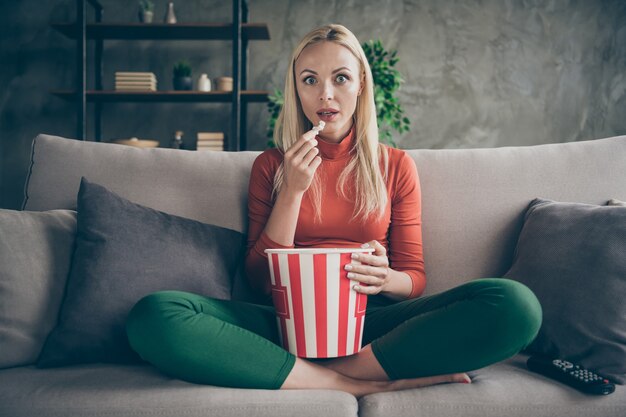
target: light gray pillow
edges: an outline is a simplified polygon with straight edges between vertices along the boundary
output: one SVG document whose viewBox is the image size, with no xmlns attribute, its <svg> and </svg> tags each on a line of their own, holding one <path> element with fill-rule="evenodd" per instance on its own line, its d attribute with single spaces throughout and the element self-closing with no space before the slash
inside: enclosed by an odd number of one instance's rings
<svg viewBox="0 0 626 417">
<path fill-rule="evenodd" d="M 538 335 L 526 351 L 575 361 L 621 384 L 626 381 L 626 304 L 624 300 L 626 292 L 626 207 L 557 202 L 543 199 L 534 199 L 528 207 L 516 249 L 512 267 L 504 276 L 524 283 L 536 294 L 543 308 L 543 323 Z"/>
<path fill-rule="evenodd" d="M 126 316 L 136 302 L 149 293 L 161 290 L 182 290 L 222 299 L 230 299 L 233 277 L 242 258 L 245 245 L 244 235 L 236 231 L 169 214 L 134 203 L 97 184 L 82 178 L 77 200 L 77 223 L 76 244 L 66 290 L 57 325 L 47 338 L 37 363 L 40 368 L 92 362 L 125 363 L 139 361 L 139 356 L 133 352 L 126 337 L 125 324 Z"/>
<path fill-rule="evenodd" d="M 43 212 L 19 211 L 0 209 L 0 368 L 28 365 L 36 362 L 46 337 L 55 325 L 63 295 L 64 288 L 69 272 L 76 231 L 76 212 L 69 210 L 55 210 Z"/>
</svg>

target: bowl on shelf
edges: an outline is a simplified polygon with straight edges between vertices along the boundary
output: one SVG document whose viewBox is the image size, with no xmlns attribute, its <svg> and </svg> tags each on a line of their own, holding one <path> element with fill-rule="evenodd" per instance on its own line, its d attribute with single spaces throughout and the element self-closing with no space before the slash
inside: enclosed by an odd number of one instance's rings
<svg viewBox="0 0 626 417">
<path fill-rule="evenodd" d="M 159 141 L 153 140 L 143 139 L 139 139 L 134 137 L 129 139 L 124 139 L 114 140 L 113 143 L 124 145 L 137 147 L 142 148 L 155 148 L 159 146 Z"/>
</svg>

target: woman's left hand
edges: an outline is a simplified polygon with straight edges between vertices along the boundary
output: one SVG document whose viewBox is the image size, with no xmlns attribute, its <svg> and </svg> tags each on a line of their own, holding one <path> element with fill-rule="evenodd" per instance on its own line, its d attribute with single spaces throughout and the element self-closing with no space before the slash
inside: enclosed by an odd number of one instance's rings
<svg viewBox="0 0 626 417">
<path fill-rule="evenodd" d="M 377 241 L 373 240 L 362 246 L 375 248 L 373 254 L 363 253 L 354 253 L 351 258 L 358 261 L 362 264 L 347 264 L 345 268 L 348 272 L 347 277 L 353 281 L 358 281 L 353 284 L 353 288 L 358 292 L 365 294 L 372 295 L 378 294 L 385 289 L 391 277 L 388 259 L 386 255 L 386 249 Z M 360 282 L 367 285 L 359 285 Z"/>
</svg>

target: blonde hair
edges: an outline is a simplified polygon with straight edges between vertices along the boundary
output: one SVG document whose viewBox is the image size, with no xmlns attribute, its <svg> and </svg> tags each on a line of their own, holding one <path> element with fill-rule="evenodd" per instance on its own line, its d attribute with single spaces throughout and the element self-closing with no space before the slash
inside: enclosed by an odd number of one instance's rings
<svg viewBox="0 0 626 417">
<path fill-rule="evenodd" d="M 296 90 L 295 63 L 304 48 L 310 45 L 326 41 L 342 45 L 352 52 L 359 62 L 364 83 L 361 93 L 357 98 L 354 120 L 354 125 L 356 140 L 354 148 L 354 155 L 340 175 L 336 190 L 342 197 L 347 198 L 346 183 L 349 178 L 354 176 L 355 207 L 351 221 L 358 218 L 364 221 L 374 214 L 379 220 L 384 214 L 388 199 L 386 185 L 388 166 L 388 155 L 383 145 L 379 143 L 378 134 L 377 117 L 374 98 L 374 85 L 370 67 L 364 52 L 355 35 L 342 25 L 329 24 L 309 32 L 301 41 L 292 54 L 286 77 L 284 92 L 284 104 L 278 117 L 274 134 L 274 141 L 278 149 L 283 153 L 293 145 L 304 133 L 312 128 L 312 124 L 305 116 Z M 319 167 L 308 191 L 315 210 L 315 220 L 321 223 L 321 199 L 324 191 Z M 282 163 L 274 176 L 273 197 L 279 192 L 284 180 L 284 169 Z M 383 162 L 383 173 L 380 168 L 381 158 Z"/>
</svg>

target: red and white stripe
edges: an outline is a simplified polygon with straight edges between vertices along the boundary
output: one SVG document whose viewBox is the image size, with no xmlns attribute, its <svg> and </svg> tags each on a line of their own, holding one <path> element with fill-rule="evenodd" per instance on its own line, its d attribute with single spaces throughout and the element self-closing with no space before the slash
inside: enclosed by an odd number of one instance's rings
<svg viewBox="0 0 626 417">
<path fill-rule="evenodd" d="M 356 292 L 351 287 L 353 283 L 347 278 L 344 266 L 349 263 L 358 263 L 351 259 L 351 253 L 270 253 L 268 257 L 270 266 L 272 292 L 282 344 L 284 348 L 299 357 L 322 358 L 344 356 L 357 353 L 361 347 L 367 296 Z"/>
</svg>

